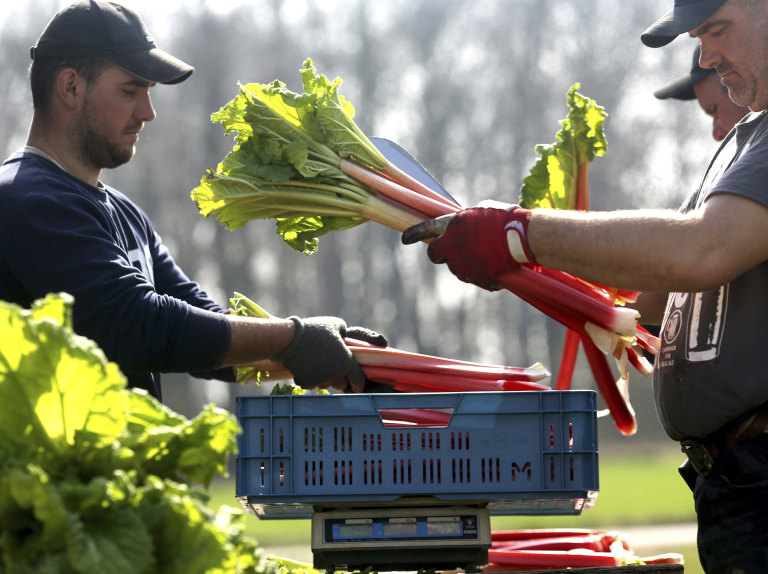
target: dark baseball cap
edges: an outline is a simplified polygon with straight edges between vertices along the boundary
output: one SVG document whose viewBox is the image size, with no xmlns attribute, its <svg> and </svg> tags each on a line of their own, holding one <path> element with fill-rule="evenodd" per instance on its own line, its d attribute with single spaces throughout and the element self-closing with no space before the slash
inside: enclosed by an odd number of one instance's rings
<svg viewBox="0 0 768 574">
<path fill-rule="evenodd" d="M 138 14 L 127 8 L 116 3 L 91 0 L 80 0 L 59 11 L 50 21 L 31 51 L 32 60 L 46 60 L 70 57 L 106 57 L 133 75 L 148 81 L 169 84 L 181 83 L 195 71 L 193 67 L 157 47 L 156 43 Z"/>
<path fill-rule="evenodd" d="M 656 48 L 667 45 L 679 35 L 695 28 L 706 20 L 724 4 L 727 0 L 674 0 L 673 8 L 648 28 L 641 36 L 641 41 L 647 46 Z"/>
<path fill-rule="evenodd" d="M 694 86 L 709 75 L 716 72 L 714 68 L 704 69 L 699 66 L 699 62 L 701 47 L 697 46 L 694 52 L 691 68 L 689 73 L 677 79 L 654 92 L 654 96 L 659 99 L 666 99 L 670 98 L 682 100 L 692 100 L 696 98 L 694 90 Z"/>
</svg>

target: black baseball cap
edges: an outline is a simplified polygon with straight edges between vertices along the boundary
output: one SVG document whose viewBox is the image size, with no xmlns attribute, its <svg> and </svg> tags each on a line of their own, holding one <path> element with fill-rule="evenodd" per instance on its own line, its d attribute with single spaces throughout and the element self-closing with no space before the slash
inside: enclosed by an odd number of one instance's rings
<svg viewBox="0 0 768 574">
<path fill-rule="evenodd" d="M 647 46 L 656 48 L 667 45 L 679 35 L 695 28 L 706 20 L 724 4 L 727 0 L 674 0 L 673 8 L 648 28 L 641 36 L 641 41 Z"/>
<path fill-rule="evenodd" d="M 80 0 L 61 10 L 53 17 L 30 52 L 33 60 L 46 60 L 70 57 L 106 57 L 133 75 L 148 81 L 169 84 L 179 83 L 187 79 L 194 71 L 193 67 L 157 47 L 156 43 L 138 14 L 127 8 L 116 3 L 91 0 Z"/>
<path fill-rule="evenodd" d="M 699 62 L 701 47 L 697 46 L 694 52 L 691 68 L 689 73 L 683 76 L 654 92 L 654 96 L 659 99 L 665 99 L 692 100 L 696 98 L 694 86 L 709 75 L 716 73 L 714 68 L 703 69 L 699 66 Z"/>
</svg>

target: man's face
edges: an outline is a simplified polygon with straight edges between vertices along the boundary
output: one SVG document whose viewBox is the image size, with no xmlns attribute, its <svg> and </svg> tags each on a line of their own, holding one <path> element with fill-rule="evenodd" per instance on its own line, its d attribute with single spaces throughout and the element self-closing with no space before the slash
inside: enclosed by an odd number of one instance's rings
<svg viewBox="0 0 768 574">
<path fill-rule="evenodd" d="M 733 0 L 728 0 L 720 9 L 696 29 L 690 31 L 691 35 L 701 40 L 701 50 L 700 65 L 704 68 L 715 68 L 721 79 L 722 84 L 727 88 L 731 99 L 739 105 L 747 106 L 755 112 L 768 107 L 768 0 L 763 0 L 755 10 L 746 9 Z"/>
<path fill-rule="evenodd" d="M 155 115 L 149 95 L 150 88 L 153 84 L 136 77 L 115 65 L 103 72 L 96 81 L 88 86 L 75 130 L 82 160 L 98 168 L 113 168 L 128 162 L 135 154 L 135 145 L 145 122 L 152 121 Z"/>
<path fill-rule="evenodd" d="M 747 113 L 748 109 L 738 105 L 729 98 L 728 93 L 721 84 L 719 78 L 716 74 L 708 74 L 705 78 L 694 85 L 693 89 L 699 104 L 703 111 L 712 118 L 712 136 L 717 141 L 722 141 L 734 125 Z"/>
</svg>

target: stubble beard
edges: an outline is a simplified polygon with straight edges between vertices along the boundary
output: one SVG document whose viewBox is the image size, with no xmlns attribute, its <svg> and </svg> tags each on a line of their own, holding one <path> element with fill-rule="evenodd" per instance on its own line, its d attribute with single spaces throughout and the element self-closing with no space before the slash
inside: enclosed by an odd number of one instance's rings
<svg viewBox="0 0 768 574">
<path fill-rule="evenodd" d="M 753 111 L 758 111 L 764 109 L 768 106 L 768 15 L 761 13 L 755 13 L 754 25 L 760 33 L 755 35 L 756 43 L 750 50 L 750 58 L 748 62 L 740 73 L 742 81 L 732 86 L 727 86 L 730 99 L 738 105 L 748 107 Z M 733 68 L 730 62 L 725 61 L 725 66 L 718 67 L 718 73 L 724 68 L 726 72 Z"/>
<path fill-rule="evenodd" d="M 102 128 L 102 124 L 93 112 L 91 106 L 85 105 L 82 110 L 80 120 L 77 124 L 77 132 L 76 137 L 78 142 L 79 152 L 82 161 L 99 169 L 112 169 L 124 164 L 131 160 L 135 152 L 135 146 L 121 147 L 110 141 Z"/>
</svg>

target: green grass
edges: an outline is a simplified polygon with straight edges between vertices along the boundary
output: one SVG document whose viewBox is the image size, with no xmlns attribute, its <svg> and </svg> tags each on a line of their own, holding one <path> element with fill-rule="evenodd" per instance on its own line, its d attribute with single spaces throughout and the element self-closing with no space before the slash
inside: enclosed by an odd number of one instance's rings
<svg viewBox="0 0 768 574">
<path fill-rule="evenodd" d="M 625 448 L 600 453 L 599 467 L 600 479 L 600 492 L 594 507 L 578 516 L 562 516 L 540 517 L 532 516 L 492 517 L 492 528 L 496 530 L 526 528 L 547 528 L 560 527 L 620 529 L 624 526 L 687 523 L 696 522 L 691 493 L 678 474 L 677 467 L 682 462 L 682 455 L 673 443 L 647 448 L 636 448 L 629 439 Z M 247 520 L 247 534 L 256 538 L 265 549 L 295 547 L 307 549 L 298 559 L 306 559 L 310 545 L 310 529 L 308 520 L 275 520 L 261 521 L 250 515 Z M 215 507 L 221 504 L 236 505 L 233 480 L 215 482 L 211 490 L 211 505 Z M 686 548 L 661 548 L 658 552 L 677 552 L 685 555 L 685 574 L 703 574 L 694 547 Z"/>
</svg>

